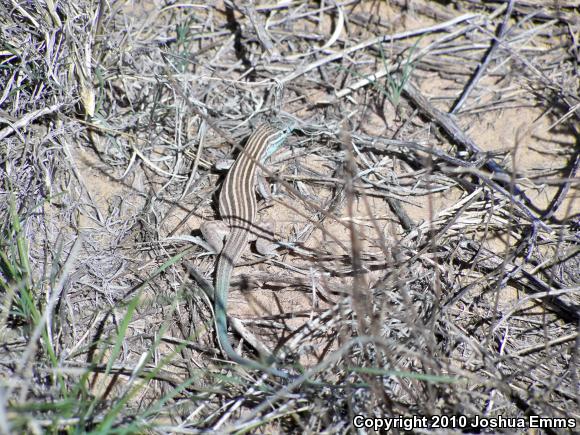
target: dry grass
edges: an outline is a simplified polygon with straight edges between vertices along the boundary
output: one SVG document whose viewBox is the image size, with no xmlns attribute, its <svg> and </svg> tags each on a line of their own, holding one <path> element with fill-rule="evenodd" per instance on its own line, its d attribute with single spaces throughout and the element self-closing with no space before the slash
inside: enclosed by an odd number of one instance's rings
<svg viewBox="0 0 580 435">
<path fill-rule="evenodd" d="M 462 423 L 484 432 L 498 432 L 484 424 L 512 417 L 503 433 L 526 432 L 509 426 L 538 417 L 567 419 L 562 427 L 543 427 L 541 433 L 572 433 L 580 420 L 579 394 L 580 256 L 578 41 L 580 18 L 573 2 L 479 2 L 461 0 L 446 6 L 429 1 L 259 2 L 174 3 L 170 2 L 25 2 L 13 0 L 0 3 L 0 345 L 0 433 L 198 433 L 204 431 L 282 433 L 355 433 L 354 417 L 446 416 L 437 432 L 455 432 Z M 211 306 L 188 273 L 189 264 L 211 277 L 215 260 L 198 231 L 200 222 L 216 217 L 215 200 L 223 174 L 215 164 L 232 155 L 258 122 L 291 120 L 298 125 L 286 145 L 264 168 L 276 195 L 260 215 L 276 219 L 277 254 L 265 257 L 249 249 L 230 291 L 231 339 L 249 358 L 258 358 L 254 346 L 275 350 L 282 368 L 294 375 L 287 381 L 224 362 L 214 333 Z"/>
</svg>

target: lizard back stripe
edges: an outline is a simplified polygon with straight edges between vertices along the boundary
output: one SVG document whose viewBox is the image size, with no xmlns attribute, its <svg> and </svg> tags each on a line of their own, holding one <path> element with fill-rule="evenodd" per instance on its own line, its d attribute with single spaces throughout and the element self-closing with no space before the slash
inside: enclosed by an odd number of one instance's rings
<svg viewBox="0 0 580 435">
<path fill-rule="evenodd" d="M 251 227 L 257 212 L 257 202 L 254 191 L 257 168 L 256 162 L 260 162 L 262 157 L 270 145 L 284 138 L 284 133 L 273 128 L 267 124 L 262 124 L 251 135 L 243 151 L 238 157 L 234 165 L 228 173 L 222 187 L 219 202 L 219 209 L 221 217 L 230 227 L 230 234 L 223 249 L 233 257 L 228 259 L 234 266 L 241 255 L 247 241 Z"/>
</svg>

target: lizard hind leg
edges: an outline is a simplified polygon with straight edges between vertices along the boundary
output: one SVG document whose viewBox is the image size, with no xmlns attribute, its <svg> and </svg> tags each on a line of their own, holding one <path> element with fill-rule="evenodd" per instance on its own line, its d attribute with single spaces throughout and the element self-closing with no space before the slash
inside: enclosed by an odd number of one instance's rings
<svg viewBox="0 0 580 435">
<path fill-rule="evenodd" d="M 230 232 L 230 228 L 226 222 L 219 220 L 213 221 L 206 221 L 201 224 L 200 230 L 205 239 L 216 254 L 220 253 L 224 247 L 225 241 Z"/>
<path fill-rule="evenodd" d="M 279 246 L 275 239 L 275 221 L 271 219 L 267 219 L 269 220 L 264 220 L 259 223 L 255 241 L 256 250 L 262 255 L 267 256 L 271 256 L 276 254 L 276 250 Z"/>
</svg>

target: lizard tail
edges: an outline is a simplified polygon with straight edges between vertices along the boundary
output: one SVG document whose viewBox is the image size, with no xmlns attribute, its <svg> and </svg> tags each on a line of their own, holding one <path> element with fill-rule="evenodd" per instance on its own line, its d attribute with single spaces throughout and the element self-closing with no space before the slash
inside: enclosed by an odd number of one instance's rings
<svg viewBox="0 0 580 435">
<path fill-rule="evenodd" d="M 251 369 L 260 370 L 281 378 L 290 378 L 287 372 L 261 364 L 258 362 L 244 358 L 237 353 L 233 348 L 229 340 L 227 333 L 227 294 L 230 283 L 230 278 L 233 267 L 230 261 L 223 261 L 220 270 L 218 271 L 214 297 L 214 312 L 217 336 L 220 346 L 229 359 L 238 364 Z"/>
</svg>

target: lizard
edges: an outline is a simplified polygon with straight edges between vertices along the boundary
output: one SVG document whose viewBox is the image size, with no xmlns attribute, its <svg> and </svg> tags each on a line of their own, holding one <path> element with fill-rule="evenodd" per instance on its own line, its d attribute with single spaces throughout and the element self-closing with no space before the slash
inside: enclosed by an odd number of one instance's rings
<svg viewBox="0 0 580 435">
<path fill-rule="evenodd" d="M 219 198 L 219 212 L 221 219 L 226 225 L 229 230 L 217 261 L 214 291 L 214 316 L 218 341 L 226 356 L 231 360 L 245 367 L 264 371 L 279 377 L 288 377 L 287 373 L 255 361 L 244 358 L 234 350 L 227 336 L 227 300 L 232 272 L 243 253 L 248 243 L 252 233 L 256 233 L 257 228 L 254 224 L 257 212 L 257 201 L 255 193 L 257 178 L 258 162 L 262 163 L 282 145 L 293 128 L 277 129 L 265 123 L 257 127 L 250 136 L 244 148 L 227 174 L 222 186 Z M 215 222 L 210 222 L 202 226 L 202 233 L 208 233 L 208 225 Z"/>
</svg>

